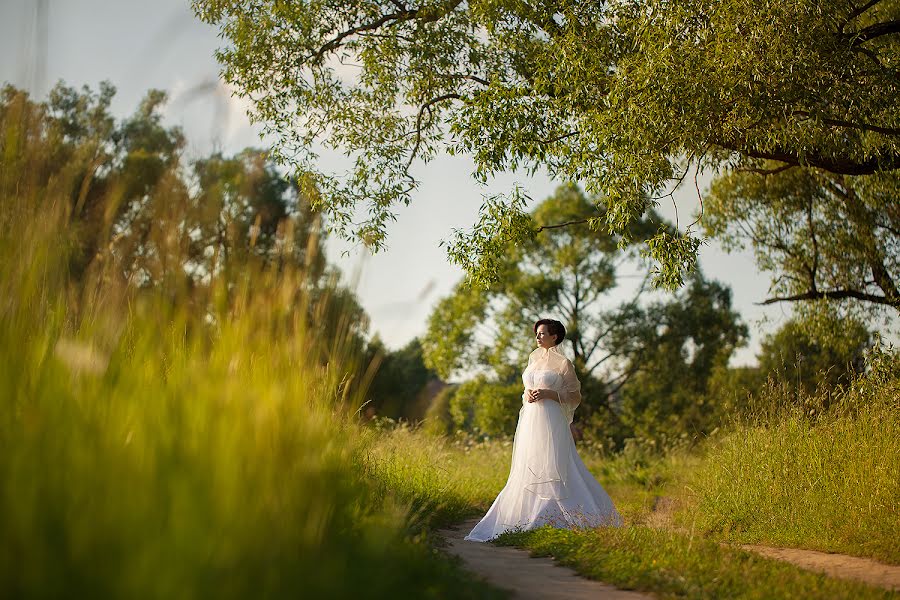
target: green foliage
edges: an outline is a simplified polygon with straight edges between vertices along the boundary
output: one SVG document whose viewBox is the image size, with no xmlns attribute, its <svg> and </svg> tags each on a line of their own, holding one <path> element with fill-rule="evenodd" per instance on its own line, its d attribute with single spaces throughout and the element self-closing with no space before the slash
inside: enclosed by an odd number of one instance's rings
<svg viewBox="0 0 900 600">
<path fill-rule="evenodd" d="M 288 319 L 294 311 L 308 311 L 308 319 L 317 323 L 323 336 L 337 346 L 352 344 L 361 359 L 369 320 L 351 292 L 338 288 L 338 272 L 325 266 L 320 217 L 311 209 L 309 196 L 281 175 L 267 154 L 249 148 L 230 158 L 217 154 L 185 164 L 181 156 L 184 143 L 180 130 L 163 128 L 161 112 L 166 96 L 152 89 L 132 116 L 118 123 L 108 112 L 115 89 L 105 82 L 96 94 L 86 87 L 79 92 L 60 83 L 52 90 L 47 103 L 34 103 L 26 93 L 6 85 L 0 97 L 0 147 L 5 165 L 1 193 L 21 204 L 17 210 L 33 211 L 47 205 L 46 194 L 60 201 L 64 222 L 58 243 L 66 245 L 69 317 L 77 322 L 93 318 L 81 309 L 101 311 L 124 300 L 124 296 L 138 289 L 158 291 L 189 307 L 194 317 L 211 321 L 218 312 L 241 309 L 239 291 L 248 289 L 247 268 L 293 269 L 304 273 L 291 293 L 294 301 L 281 317 Z M 114 280 L 116 293 L 98 302 L 97 293 Z M 320 344 L 309 358 L 325 361 Z M 273 321 L 267 326 L 273 330 L 285 322 Z M 303 303 L 306 295 L 317 301 Z"/>
<path fill-rule="evenodd" d="M 567 326 L 577 369 L 586 369 L 601 361 L 607 353 L 616 354 L 616 349 L 603 345 L 612 311 L 601 309 L 601 300 L 619 285 L 620 266 L 630 261 L 642 265 L 633 246 L 620 247 L 624 239 L 591 229 L 586 223 L 570 227 L 555 227 L 562 222 L 584 221 L 594 205 L 575 185 L 563 186 L 533 209 L 531 218 L 541 230 L 523 242 L 504 241 L 492 261 L 498 276 L 486 288 L 462 283 L 433 310 L 423 344 L 426 361 L 445 377 L 456 371 L 471 371 L 485 365 L 499 381 L 516 381 L 527 356 L 533 348 L 532 323 L 548 314 L 556 314 Z M 629 230 L 632 237 L 648 235 L 654 226 L 649 222 L 642 222 Z"/>
<path fill-rule="evenodd" d="M 683 441 L 694 440 L 710 432 L 722 422 L 727 405 L 708 393 L 710 380 L 715 370 L 725 366 L 734 349 L 745 342 L 748 332 L 731 307 L 731 291 L 715 281 L 707 281 L 695 274 L 690 284 L 673 301 L 654 303 L 645 308 L 634 308 L 635 319 L 640 325 L 625 333 L 635 337 L 629 342 L 638 348 L 627 367 L 635 373 L 621 388 L 621 419 L 639 439 L 664 446 Z"/>
<path fill-rule="evenodd" d="M 655 236 L 647 240 L 647 254 L 661 266 L 654 271 L 654 283 L 669 290 L 676 290 L 684 285 L 684 273 L 693 273 L 697 268 L 697 252 L 702 241 L 687 234 L 676 233 L 662 231 Z"/>
<path fill-rule="evenodd" d="M 422 339 L 423 354 L 425 365 L 446 380 L 455 372 L 481 360 L 483 352 L 481 348 L 473 342 L 476 327 L 485 316 L 488 309 L 486 298 L 480 291 L 471 287 L 457 286 L 454 293 L 439 301 L 429 317 L 427 333 Z"/>
<path fill-rule="evenodd" d="M 693 439 L 717 427 L 723 411 L 716 399 L 706 394 L 707 382 L 717 364 L 725 365 L 734 349 L 743 343 L 748 333 L 731 307 L 731 292 L 718 283 L 705 281 L 699 273 L 693 274 L 690 285 L 679 297 L 642 303 L 643 283 L 632 299 L 614 308 L 604 305 L 604 298 L 618 288 L 622 264 L 647 270 L 635 246 L 624 242 L 653 235 L 654 230 L 667 231 L 656 218 L 634 224 L 622 238 L 591 229 L 587 224 L 555 228 L 555 223 L 584 221 L 594 205 L 574 186 L 563 186 L 532 210 L 533 221 L 543 229 L 523 243 L 508 243 L 494 259 L 501 277 L 484 289 L 462 282 L 434 308 L 422 343 L 426 362 L 444 376 L 482 374 L 456 395 L 456 426 L 472 430 L 477 397 L 487 398 L 498 393 L 493 387 L 477 393 L 477 386 L 493 386 L 494 382 L 516 384 L 533 344 L 530 326 L 539 318 L 552 314 L 565 323 L 574 363 L 582 383 L 582 420 L 590 439 L 620 448 L 625 439 L 636 435 L 663 444 L 686 437 Z"/>
<path fill-rule="evenodd" d="M 447 244 L 447 251 L 450 262 L 459 265 L 467 274 L 466 281 L 472 287 L 486 289 L 500 282 L 507 267 L 505 260 L 509 250 L 527 243 L 535 238 L 536 234 L 531 218 L 524 210 L 528 199 L 518 187 L 508 201 L 497 195 L 486 200 L 481 207 L 478 222 L 470 233 L 454 230 L 453 240 Z"/>
<path fill-rule="evenodd" d="M 224 0 L 193 0 L 199 17 L 218 26 L 226 44 L 218 53 L 225 79 L 253 102 L 253 114 L 276 138 L 280 156 L 323 189 L 322 206 L 345 231 L 353 227 L 353 210 L 365 208 L 366 219 L 351 233 L 378 248 L 384 243 L 385 225 L 394 218 L 394 207 L 409 202 L 416 185 L 413 168 L 443 150 L 472 155 L 478 179 L 506 170 L 546 168 L 557 180 L 582 182 L 590 193 L 603 196 L 606 209 L 590 215 L 618 235 L 683 182 L 704 169 L 754 169 L 765 159 L 848 178 L 888 176 L 900 166 L 897 97 L 899 3 L 894 0 L 861 4 L 843 0 L 759 4 L 751 0 L 710 0 L 586 3 L 569 0 L 539 6 L 515 0 L 432 0 L 417 2 L 327 0 L 291 5 L 272 0 L 245 5 Z M 673 287 L 693 264 L 698 244 L 691 226 L 653 239 L 652 255 L 660 260 L 658 282 Z M 316 167 L 315 144 L 344 152 L 354 163 L 345 178 Z M 897 191 L 889 186 L 869 205 L 876 213 L 888 206 Z M 478 249 L 496 250 L 476 243 L 463 264 L 481 265 Z"/>
<path fill-rule="evenodd" d="M 736 415 L 746 414 L 747 406 L 751 404 L 750 397 L 759 393 L 766 383 L 767 374 L 758 366 L 745 366 L 731 367 L 726 364 L 718 364 L 712 369 L 707 385 L 707 397 L 718 405 L 721 413 L 727 420 Z"/>
<path fill-rule="evenodd" d="M 862 371 L 864 351 L 870 346 L 870 333 L 861 322 L 850 318 L 839 318 L 833 313 L 819 316 L 818 322 L 811 323 L 808 319 L 796 319 L 788 321 L 777 331 L 766 337 L 761 343 L 761 351 L 758 358 L 761 371 L 776 381 L 789 383 L 798 398 L 811 395 L 819 388 L 823 394 L 848 384 L 854 374 Z"/>
<path fill-rule="evenodd" d="M 72 192 L 83 180 L 76 164 L 40 173 L 34 157 L 54 148 L 23 136 L 34 131 L 5 113 L 0 134 L 0 358 L 0 597 L 222 598 L 271 597 L 388 598 L 405 589 L 430 598 L 498 597 L 440 556 L 415 529 L 417 522 L 408 504 L 372 477 L 371 440 L 346 415 L 359 401 L 345 386 L 356 361 L 346 333 L 324 336 L 307 318 L 333 308 L 322 286 L 310 294 L 302 267 L 246 265 L 235 282 L 222 276 L 209 285 L 214 302 L 202 310 L 183 296 L 172 298 L 164 287 L 120 289 L 121 279 L 100 277 L 77 307 L 69 305 L 73 280 L 69 253 L 79 254 L 78 228 L 72 228 Z"/>
<path fill-rule="evenodd" d="M 377 339 L 369 343 L 368 352 L 378 364 L 377 370 L 366 393 L 368 399 L 376 414 L 396 419 L 402 418 L 411 421 L 421 420 L 425 413 L 422 396 L 426 390 L 426 384 L 435 378 L 435 374 L 426 367 L 423 360 L 421 343 L 418 338 L 413 338 L 405 347 L 393 352 L 387 351 Z"/>
<path fill-rule="evenodd" d="M 503 534 L 497 542 L 502 545 L 524 547 L 537 556 L 549 556 L 588 577 L 623 588 L 652 592 L 668 597 L 697 599 L 718 598 L 819 598 L 824 599 L 890 598 L 892 593 L 854 582 L 829 578 L 787 563 L 763 558 L 745 551 L 724 547 L 717 542 L 695 537 L 687 533 L 644 527 L 573 530 L 543 528 L 531 531 Z"/>
<path fill-rule="evenodd" d="M 455 430 L 452 415 L 450 409 L 450 403 L 453 396 L 455 394 L 456 386 L 451 384 L 445 387 L 435 395 L 426 412 L 423 425 L 423 431 L 429 435 L 439 437 L 452 435 Z"/>
<path fill-rule="evenodd" d="M 373 479 L 400 500 L 410 505 L 416 526 L 438 527 L 456 523 L 486 510 L 502 487 L 509 471 L 509 458 L 512 449 L 510 440 L 486 440 L 477 442 L 465 437 L 453 439 L 423 435 L 419 430 L 402 425 L 374 437 L 368 464 Z"/>
<path fill-rule="evenodd" d="M 514 431 L 522 401 L 523 390 L 521 384 L 503 384 L 490 381 L 481 376 L 460 384 L 451 397 L 449 407 L 454 426 L 460 430 L 488 436 L 498 436 L 509 435 Z"/>
<path fill-rule="evenodd" d="M 767 302 L 827 299 L 847 311 L 861 313 L 866 318 L 877 314 L 877 308 L 900 310 L 900 293 L 895 282 L 900 278 L 900 208 L 895 200 L 900 190 L 900 177 L 895 172 L 864 176 L 839 176 L 813 169 L 793 168 L 781 171 L 771 163 L 761 163 L 760 170 L 734 169 L 715 181 L 705 203 L 706 213 L 703 224 L 708 233 L 718 236 L 731 249 L 752 247 L 759 268 L 771 273 L 772 281 Z"/>
</svg>

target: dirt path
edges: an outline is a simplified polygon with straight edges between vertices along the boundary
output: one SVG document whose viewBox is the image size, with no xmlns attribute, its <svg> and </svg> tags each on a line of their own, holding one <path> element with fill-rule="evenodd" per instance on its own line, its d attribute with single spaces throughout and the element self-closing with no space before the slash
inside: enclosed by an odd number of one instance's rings
<svg viewBox="0 0 900 600">
<path fill-rule="evenodd" d="M 650 600 L 650 596 L 631 591 L 620 590 L 610 585 L 586 579 L 576 574 L 574 570 L 558 565 L 550 558 L 532 558 L 527 551 L 506 547 L 500 547 L 489 544 L 465 541 L 464 538 L 477 522 L 477 518 L 439 532 L 448 542 L 448 551 L 461 558 L 467 569 L 483 577 L 496 586 L 513 592 L 513 597 L 525 600 Z"/>
<path fill-rule="evenodd" d="M 741 545 L 737 547 L 760 554 L 765 557 L 785 561 L 805 569 L 822 573 L 832 577 L 856 580 L 874 586 L 895 591 L 900 591 L 900 566 L 884 564 L 871 559 L 862 558 L 839 554 L 832 554 L 809 550 L 751 545 Z"/>
<path fill-rule="evenodd" d="M 731 547 L 737 547 L 754 552 L 768 558 L 784 561 L 805 569 L 825 574 L 830 577 L 855 580 L 874 586 L 894 591 L 900 591 L 900 566 L 884 564 L 874 560 L 841 554 L 791 548 L 783 548 L 758 545 L 722 544 Z M 666 496 L 656 496 L 652 508 L 644 523 L 651 527 L 672 528 L 672 516 L 679 506 L 674 498 Z"/>
</svg>

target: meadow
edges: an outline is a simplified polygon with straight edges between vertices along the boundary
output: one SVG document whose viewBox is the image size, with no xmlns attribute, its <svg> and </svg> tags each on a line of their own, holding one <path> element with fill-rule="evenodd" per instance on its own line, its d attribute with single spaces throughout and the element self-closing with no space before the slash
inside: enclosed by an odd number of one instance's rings
<svg viewBox="0 0 900 600">
<path fill-rule="evenodd" d="M 484 512 L 508 474 L 511 439 L 429 435 L 428 428 L 360 418 L 369 368 L 354 346 L 353 316 L 335 302 L 341 290 L 308 286 L 306 266 L 248 260 L 230 273 L 210 271 L 203 286 L 171 280 L 165 268 L 160 286 L 141 286 L 117 277 L 113 253 L 101 254 L 77 280 L 72 275 L 72 261 L 85 225 L 78 214 L 88 181 L 79 162 L 41 171 L 52 145 L 32 143 L 7 110 L 4 116 L 0 209 L 0 596 L 17 598 L 52 597 L 206 598 L 279 597 L 381 598 L 409 592 L 423 598 L 492 598 L 504 595 L 476 581 L 440 551 L 435 529 Z M 683 597 L 781 597 L 884 597 L 884 592 L 815 575 L 720 546 L 721 542 L 764 543 L 845 552 L 899 564 L 900 367 L 894 350 L 870 352 L 868 369 L 826 403 L 810 396 L 803 405 L 779 400 L 782 390 L 769 389 L 756 408 L 697 445 L 661 453 L 633 443 L 615 455 L 582 447 L 585 462 L 612 495 L 627 523 L 619 530 L 513 533 L 500 540 L 554 556 L 617 585 Z M 156 218 L 146 236 L 168 244 L 166 223 Z M 104 198 L 121 192 L 112 185 Z"/>
<path fill-rule="evenodd" d="M 6 222 L 3 240 L 2 382 L 4 387 L 0 463 L 0 530 L 3 536 L 0 587 L 14 597 L 77 595 L 128 597 L 282 596 L 381 597 L 412 589 L 422 597 L 502 597 L 470 577 L 435 548 L 434 530 L 483 512 L 505 482 L 512 440 L 437 437 L 420 428 L 380 421 L 363 426 L 352 409 L 362 398 L 347 391 L 347 367 L 355 362 L 338 345 L 314 335 L 303 317 L 286 317 L 284 286 L 296 286 L 285 274 L 258 273 L 216 317 L 216 328 L 200 325 L 177 304 L 152 294 L 126 299 L 127 313 L 98 302 L 74 328 L 67 307 L 52 226 L 46 218 Z M 898 469 L 900 459 L 896 356 L 883 351 L 832 410 L 814 417 L 784 410 L 733 425 L 697 447 L 660 454 L 632 445 L 614 456 L 583 448 L 585 461 L 613 496 L 628 524 L 623 530 L 514 532 L 500 541 L 557 557 L 586 573 L 618 585 L 680 597 L 759 597 L 760 590 L 777 590 L 775 597 L 884 597 L 884 591 L 826 578 L 720 546 L 720 542 L 762 543 L 847 552 L 898 564 Z M 308 359 L 319 351 L 331 357 L 323 366 Z"/>
<path fill-rule="evenodd" d="M 611 495 L 627 523 L 622 529 L 568 530 L 542 529 L 504 534 L 497 543 L 527 548 L 537 555 L 550 556 L 584 574 L 618 586 L 680 598 L 887 598 L 892 593 L 859 583 L 831 578 L 743 551 L 736 544 L 753 544 L 812 549 L 874 558 L 889 564 L 900 564 L 900 506 L 900 418 L 897 353 L 876 347 L 869 355 L 868 369 L 843 390 L 828 393 L 829 406 L 823 409 L 824 397 L 808 397 L 800 408 L 782 386 L 770 385 L 751 411 L 701 443 L 661 453 L 631 442 L 623 451 L 610 455 L 584 444 L 579 450 L 586 463 Z M 411 429 L 401 424 L 377 437 L 378 476 L 398 490 L 401 497 L 415 499 L 435 525 L 482 514 L 506 481 L 511 444 L 508 438 L 478 441 L 460 433 L 455 439 L 428 436 L 428 428 Z"/>
<path fill-rule="evenodd" d="M 495 598 L 503 595 L 477 582 L 433 549 L 408 500 L 371 475 L 372 434 L 358 424 L 359 388 L 349 385 L 359 363 L 350 346 L 350 318 L 334 317 L 334 298 L 325 286 L 310 292 L 302 268 L 247 263 L 237 278 L 213 277 L 203 289 L 173 282 L 155 287 L 134 285 L 118 277 L 112 252 L 93 262 L 83 278 L 72 278 L 72 265 L 83 225 L 72 195 L 91 181 L 74 159 L 56 170 L 39 169 L 54 152 L 11 105 L 1 112 L 0 229 L 0 596 L 7 598 L 75 597 L 162 598 L 256 598 L 275 597 L 384 598 L 409 589 L 424 598 Z M 331 319 L 335 335 L 322 335 L 321 324 Z M 106 201 L 122 190 L 114 185 L 100 199 Z M 164 222 L 148 236 L 166 233 Z"/>
</svg>

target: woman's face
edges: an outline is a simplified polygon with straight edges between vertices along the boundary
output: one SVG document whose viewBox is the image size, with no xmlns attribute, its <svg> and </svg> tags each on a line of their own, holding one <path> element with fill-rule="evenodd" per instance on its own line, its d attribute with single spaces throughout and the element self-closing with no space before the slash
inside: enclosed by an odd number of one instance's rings
<svg viewBox="0 0 900 600">
<path fill-rule="evenodd" d="M 536 333 L 536 339 L 539 347 L 545 348 L 549 348 L 556 345 L 556 335 L 550 333 L 549 328 L 545 323 L 538 326 Z"/>
</svg>

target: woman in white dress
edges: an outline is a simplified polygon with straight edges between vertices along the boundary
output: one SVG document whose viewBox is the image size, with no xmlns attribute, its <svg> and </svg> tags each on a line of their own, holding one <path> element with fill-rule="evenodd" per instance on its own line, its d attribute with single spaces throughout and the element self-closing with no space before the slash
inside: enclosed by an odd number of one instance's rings
<svg viewBox="0 0 900 600">
<path fill-rule="evenodd" d="M 532 352 L 522 377 L 525 389 L 514 440 L 511 467 L 508 481 L 486 514 L 465 539 L 480 542 L 487 541 L 508 530 L 515 529 L 527 530 L 546 525 L 563 528 L 576 527 L 616 526 L 623 523 L 609 496 L 587 469 L 577 453 L 570 428 L 575 409 L 581 402 L 580 384 L 572 364 L 557 348 L 565 336 L 565 327 L 558 321 L 543 319 L 536 322 L 534 327 L 538 348 Z"/>
</svg>

